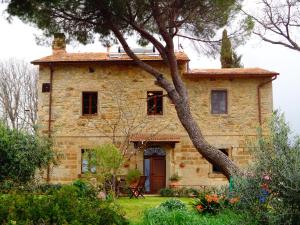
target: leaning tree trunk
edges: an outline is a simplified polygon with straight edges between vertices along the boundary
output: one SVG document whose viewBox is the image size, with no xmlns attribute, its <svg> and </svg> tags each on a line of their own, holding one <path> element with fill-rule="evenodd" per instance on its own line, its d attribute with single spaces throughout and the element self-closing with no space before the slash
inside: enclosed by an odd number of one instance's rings
<svg viewBox="0 0 300 225">
<path fill-rule="evenodd" d="M 123 47 L 128 56 L 133 59 L 133 60 L 137 65 L 156 78 L 157 84 L 167 91 L 168 95 L 175 104 L 175 106 L 179 120 L 187 132 L 193 144 L 198 151 L 206 160 L 220 168 L 225 176 L 229 179 L 235 172 L 239 172 L 239 169 L 232 160 L 216 148 L 211 145 L 205 140 L 197 123 L 192 116 L 190 109 L 188 98 L 188 93 L 179 71 L 177 61 L 174 50 L 173 40 L 167 37 L 165 38 L 167 46 L 162 48 L 160 45 L 152 42 L 158 49 L 164 61 L 169 68 L 172 79 L 172 83 L 167 80 L 159 71 L 150 65 L 140 60 L 130 48 L 123 35 L 112 23 L 111 25 L 111 29 Z"/>
<path fill-rule="evenodd" d="M 207 142 L 203 136 L 201 131 L 198 125 L 192 116 L 188 103 L 189 102 L 182 101 L 180 102 L 175 102 L 175 106 L 179 120 L 187 132 L 194 146 L 203 157 L 208 161 L 214 165 L 217 165 L 222 171 L 225 176 L 229 179 L 231 175 L 239 171 L 239 169 L 232 160 L 216 148 L 211 145 Z"/>
</svg>

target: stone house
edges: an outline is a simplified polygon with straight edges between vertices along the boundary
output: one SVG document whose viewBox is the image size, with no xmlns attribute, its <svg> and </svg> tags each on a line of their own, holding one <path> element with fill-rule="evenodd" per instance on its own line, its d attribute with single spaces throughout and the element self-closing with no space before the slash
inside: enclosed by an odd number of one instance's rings
<svg viewBox="0 0 300 225">
<path fill-rule="evenodd" d="M 123 166 L 121 173 L 126 174 L 127 170 L 137 168 L 148 177 L 146 188 L 149 193 L 156 193 L 159 189 L 169 185 L 169 177 L 176 172 L 183 178 L 179 181 L 181 186 L 220 185 L 227 182 L 226 178 L 217 167 L 213 166 L 202 157 L 193 146 L 186 132 L 178 120 L 174 106 L 163 89 L 156 85 L 152 76 L 137 67 L 127 55 L 122 53 L 66 53 L 65 44 L 56 38 L 52 46 L 54 54 L 31 62 L 39 67 L 39 92 L 38 123 L 42 133 L 47 134 L 53 138 L 55 149 L 61 153 L 61 157 L 59 166 L 52 168 L 49 177 L 50 181 L 56 183 L 67 183 L 82 176 L 89 169 L 88 160 L 83 156 L 95 147 L 113 140 L 120 145 L 126 143 L 125 153 L 130 156 Z M 260 124 L 267 133 L 267 122 L 272 113 L 272 81 L 277 77 L 278 73 L 258 68 L 212 69 L 205 69 L 192 70 L 188 69 L 189 59 L 183 52 L 176 53 L 182 77 L 189 91 L 190 105 L 194 117 L 198 122 L 206 139 L 212 144 L 221 150 L 236 162 L 238 166 L 245 167 L 251 159 L 249 153 L 245 147 L 245 140 L 252 138 L 256 135 L 256 129 Z M 161 71 L 168 76 L 168 70 L 158 55 L 153 53 L 140 53 L 138 57 Z"/>
</svg>

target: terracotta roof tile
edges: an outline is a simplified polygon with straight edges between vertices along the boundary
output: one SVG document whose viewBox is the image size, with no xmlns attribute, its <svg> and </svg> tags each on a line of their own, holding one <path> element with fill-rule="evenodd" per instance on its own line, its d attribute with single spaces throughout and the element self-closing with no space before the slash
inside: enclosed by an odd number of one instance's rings
<svg viewBox="0 0 300 225">
<path fill-rule="evenodd" d="M 136 135 L 132 135 L 129 140 L 132 142 L 180 142 L 180 136 L 175 134 L 134 134 Z"/>
<path fill-rule="evenodd" d="M 38 59 L 30 62 L 34 64 L 53 63 L 81 62 L 104 62 L 111 61 L 115 62 L 120 61 L 132 61 L 132 60 L 127 54 L 123 53 L 69 53 L 62 52 L 55 54 Z M 140 59 L 144 61 L 159 61 L 163 59 L 157 54 L 137 54 Z M 189 59 L 186 54 L 182 52 L 177 52 L 179 53 L 176 53 L 177 60 L 182 61 L 188 61 Z"/>
<path fill-rule="evenodd" d="M 221 69 L 195 69 L 188 72 L 184 73 L 185 76 L 195 78 L 225 78 L 230 77 L 234 78 L 239 77 L 243 78 L 260 77 L 270 77 L 274 76 L 279 75 L 279 73 L 259 68 L 223 68 Z"/>
</svg>

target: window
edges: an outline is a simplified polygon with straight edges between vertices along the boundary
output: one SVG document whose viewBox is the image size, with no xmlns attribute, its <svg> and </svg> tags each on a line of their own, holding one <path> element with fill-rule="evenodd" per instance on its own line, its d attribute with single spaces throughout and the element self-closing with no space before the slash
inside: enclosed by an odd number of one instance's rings
<svg viewBox="0 0 300 225">
<path fill-rule="evenodd" d="M 147 94 L 147 114 L 150 115 L 162 115 L 163 113 L 163 92 L 161 91 L 148 91 Z"/>
<path fill-rule="evenodd" d="M 97 114 L 97 109 L 98 103 L 97 105 L 98 99 L 98 93 L 96 92 L 83 92 L 82 97 L 82 114 L 85 115 L 90 115 Z"/>
<path fill-rule="evenodd" d="M 213 165 L 212 170 L 214 173 L 222 173 L 221 169 L 217 166 Z M 226 149 L 219 149 L 221 152 L 227 156 L 230 156 L 228 154 L 228 150 Z"/>
<path fill-rule="evenodd" d="M 211 93 L 211 110 L 212 114 L 227 114 L 227 91 L 225 90 L 213 90 Z"/>
<path fill-rule="evenodd" d="M 42 91 L 43 93 L 48 92 L 50 92 L 51 87 L 50 83 L 43 83 L 42 86 Z"/>
<path fill-rule="evenodd" d="M 82 149 L 81 152 L 81 173 L 83 174 L 90 173 L 94 173 L 96 172 L 96 168 L 95 165 L 92 164 L 92 160 L 94 156 L 93 151 L 89 149 Z"/>
</svg>

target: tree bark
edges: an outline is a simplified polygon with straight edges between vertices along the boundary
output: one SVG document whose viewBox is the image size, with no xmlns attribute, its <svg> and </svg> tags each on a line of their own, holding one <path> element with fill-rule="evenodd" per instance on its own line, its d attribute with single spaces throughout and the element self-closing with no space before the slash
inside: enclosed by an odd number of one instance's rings
<svg viewBox="0 0 300 225">
<path fill-rule="evenodd" d="M 205 139 L 201 131 L 199 126 L 191 114 L 188 102 L 183 101 L 181 102 L 175 102 L 175 106 L 179 120 L 187 132 L 191 140 L 195 147 L 202 156 L 208 161 L 214 165 L 220 167 L 224 175 L 229 179 L 232 174 L 237 173 L 239 169 L 232 160 L 216 148 L 209 144 Z"/>
<path fill-rule="evenodd" d="M 168 61 L 168 65 L 173 82 L 171 83 L 158 71 L 154 68 L 148 64 L 140 60 L 130 48 L 127 43 L 122 33 L 111 23 L 111 29 L 114 33 L 117 38 L 120 42 L 128 56 L 132 58 L 135 63 L 144 70 L 153 76 L 154 76 L 158 83 L 162 88 L 166 90 L 169 96 L 175 104 L 176 111 L 179 119 L 183 126 L 187 132 L 192 142 L 197 150 L 206 160 L 214 165 L 216 165 L 221 169 L 223 173 L 228 179 L 235 173 L 239 172 L 239 169 L 232 160 L 216 148 L 211 145 L 206 141 L 201 132 L 200 128 L 197 123 L 192 116 L 190 109 L 188 98 L 188 92 L 183 81 L 182 80 L 179 73 L 177 61 L 176 56 L 174 52 L 173 39 L 169 38 L 165 39 L 167 46 L 164 50 Z"/>
</svg>

